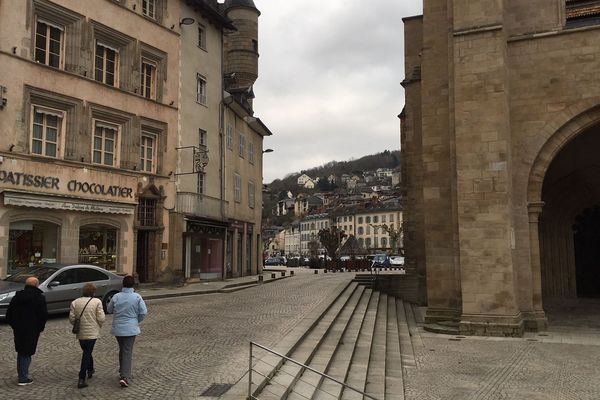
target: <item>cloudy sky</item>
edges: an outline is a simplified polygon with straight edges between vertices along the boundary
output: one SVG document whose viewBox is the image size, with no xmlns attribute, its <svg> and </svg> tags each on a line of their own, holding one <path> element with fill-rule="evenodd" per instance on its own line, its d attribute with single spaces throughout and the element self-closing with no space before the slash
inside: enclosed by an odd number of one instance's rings
<svg viewBox="0 0 600 400">
<path fill-rule="evenodd" d="M 421 0 L 254 0 L 261 13 L 259 28 L 259 78 L 255 86 L 255 113 L 275 134 L 265 139 L 264 148 L 272 148 L 275 152 L 264 155 L 264 182 L 268 183 L 289 173 L 317 166 L 332 160 L 341 161 L 386 150 L 399 149 L 400 144 L 398 115 L 403 107 L 403 92 L 400 83 L 404 77 L 403 64 L 403 26 L 401 18 L 422 13 Z"/>
</svg>

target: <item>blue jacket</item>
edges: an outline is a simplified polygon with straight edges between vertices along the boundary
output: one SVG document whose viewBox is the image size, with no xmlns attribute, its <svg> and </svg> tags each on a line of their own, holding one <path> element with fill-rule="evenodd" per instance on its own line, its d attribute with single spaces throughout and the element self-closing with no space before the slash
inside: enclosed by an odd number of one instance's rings
<svg viewBox="0 0 600 400">
<path fill-rule="evenodd" d="M 112 325 L 111 334 L 115 336 L 138 336 L 141 332 L 138 324 L 147 316 L 147 308 L 142 298 L 139 294 L 135 293 L 133 288 L 123 288 L 121 292 L 114 295 L 108 305 L 107 310 L 109 314 L 114 314 Z"/>
</svg>

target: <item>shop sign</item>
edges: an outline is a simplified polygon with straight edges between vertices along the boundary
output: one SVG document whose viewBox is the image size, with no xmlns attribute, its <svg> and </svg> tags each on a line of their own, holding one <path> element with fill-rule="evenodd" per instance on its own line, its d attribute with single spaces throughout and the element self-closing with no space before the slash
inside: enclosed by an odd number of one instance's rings
<svg viewBox="0 0 600 400">
<path fill-rule="evenodd" d="M 0 183 L 11 184 L 15 186 L 31 187 L 35 188 L 52 189 L 60 191 L 60 178 L 49 176 L 35 175 L 18 172 L 13 172 L 0 170 Z M 133 189 L 128 187 L 124 187 L 116 185 L 106 185 L 93 182 L 84 182 L 74 179 L 69 181 L 66 186 L 69 192 L 84 193 L 94 195 L 99 195 L 124 198 L 133 198 Z"/>
<path fill-rule="evenodd" d="M 6 205 L 40 208 L 74 211 L 99 213 L 122 214 L 133 214 L 133 207 L 124 205 L 123 206 L 99 203 L 101 204 L 95 204 L 84 202 L 79 202 L 71 200 L 67 201 L 60 199 L 36 199 L 5 192 L 4 203 Z"/>
<path fill-rule="evenodd" d="M 230 224 L 230 229 L 234 229 L 243 230 L 244 228 L 244 223 L 237 221 L 231 221 Z"/>
</svg>

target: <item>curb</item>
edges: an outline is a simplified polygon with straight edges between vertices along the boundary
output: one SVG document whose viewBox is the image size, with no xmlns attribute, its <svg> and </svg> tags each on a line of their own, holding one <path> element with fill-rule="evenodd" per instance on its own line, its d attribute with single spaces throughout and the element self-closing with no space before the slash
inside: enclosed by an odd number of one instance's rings
<svg viewBox="0 0 600 400">
<path fill-rule="evenodd" d="M 219 289 L 207 289 L 192 291 L 167 293 L 161 294 L 144 294 L 143 296 L 144 300 L 152 300 L 170 298 L 203 295 L 222 293 L 222 294 L 231 293 L 261 285 L 256 281 L 251 281 L 249 282 L 233 283 L 225 286 Z M 266 284 L 288 278 L 291 276 L 286 276 L 284 277 L 279 277 L 265 281 L 262 284 Z"/>
</svg>

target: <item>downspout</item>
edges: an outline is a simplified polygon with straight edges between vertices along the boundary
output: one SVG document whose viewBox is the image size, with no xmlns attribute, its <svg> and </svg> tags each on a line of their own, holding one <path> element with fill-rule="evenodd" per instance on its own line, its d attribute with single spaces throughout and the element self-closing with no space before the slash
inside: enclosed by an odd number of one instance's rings
<svg viewBox="0 0 600 400">
<path fill-rule="evenodd" d="M 224 99 L 224 31 L 221 27 L 221 74 L 220 78 L 221 84 L 221 96 L 222 98 L 220 103 L 219 118 L 219 134 L 220 166 L 219 170 L 220 176 L 220 207 L 222 220 L 225 220 L 224 193 L 225 178 L 224 169 L 225 160 L 224 137 L 224 120 L 225 118 Z M 227 228 L 225 228 L 224 233 L 222 255 L 223 262 L 222 267 L 222 279 L 226 279 L 227 267 L 227 249 L 228 245 L 227 240 Z"/>
</svg>

